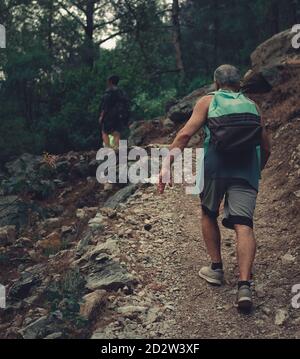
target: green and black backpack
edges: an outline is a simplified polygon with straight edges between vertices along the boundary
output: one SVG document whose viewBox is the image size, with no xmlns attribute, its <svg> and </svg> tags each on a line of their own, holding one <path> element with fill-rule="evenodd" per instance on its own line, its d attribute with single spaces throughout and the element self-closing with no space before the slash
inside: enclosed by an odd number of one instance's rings
<svg viewBox="0 0 300 359">
<path fill-rule="evenodd" d="M 220 90 L 209 94 L 214 96 L 210 105 L 209 109 L 207 122 L 205 127 L 206 135 L 206 142 L 212 143 L 217 151 L 226 152 L 244 151 L 257 146 L 260 145 L 262 129 L 261 118 L 256 107 L 255 103 L 248 98 L 241 92 L 233 92 L 225 90 Z"/>
</svg>

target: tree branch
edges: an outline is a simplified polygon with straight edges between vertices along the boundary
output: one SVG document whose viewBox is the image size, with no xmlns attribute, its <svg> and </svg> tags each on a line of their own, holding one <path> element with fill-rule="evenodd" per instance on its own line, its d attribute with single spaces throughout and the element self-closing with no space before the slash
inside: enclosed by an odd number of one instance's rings
<svg viewBox="0 0 300 359">
<path fill-rule="evenodd" d="M 57 3 L 62 7 L 62 9 L 66 11 L 73 19 L 85 29 L 86 27 L 86 25 L 75 15 L 61 2 Z"/>
<path fill-rule="evenodd" d="M 102 40 L 96 42 L 96 44 L 100 45 L 113 38 L 122 34 L 130 32 L 128 31 L 120 31 L 118 32 L 113 34 Z"/>
</svg>

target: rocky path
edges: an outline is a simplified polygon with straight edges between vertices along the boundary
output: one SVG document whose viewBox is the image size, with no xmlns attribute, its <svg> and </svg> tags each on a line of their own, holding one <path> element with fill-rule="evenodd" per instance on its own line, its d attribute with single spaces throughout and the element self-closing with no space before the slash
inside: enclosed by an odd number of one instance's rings
<svg viewBox="0 0 300 359">
<path fill-rule="evenodd" d="M 97 186 L 97 182 L 89 177 L 60 190 L 58 207 L 67 211 L 55 211 L 52 217 L 37 221 L 27 232 L 19 234 L 13 229 L 14 238 L 9 238 L 11 226 L 3 227 L 0 231 L 0 270 L 0 282 L 8 287 L 7 306 L 0 316 L 0 337 L 9 338 L 165 338 L 300 338 L 300 309 L 292 308 L 292 287 L 300 282 L 299 220 L 299 168 L 300 151 L 296 136 L 288 136 L 290 153 L 286 154 L 280 146 L 275 152 L 262 181 L 256 209 L 255 228 L 258 246 L 255 268 L 255 309 L 249 316 L 238 313 L 235 304 L 237 271 L 234 232 L 222 228 L 223 256 L 226 274 L 226 285 L 220 288 L 211 287 L 198 277 L 198 270 L 209 262 L 201 235 L 199 197 L 186 195 L 184 187 L 167 188 L 164 195 L 159 195 L 155 186 L 135 185 L 126 186 L 116 192 Z M 296 120 L 291 126 L 290 133 L 298 133 Z"/>
<path fill-rule="evenodd" d="M 126 216 L 126 221 L 119 227 L 124 236 L 120 243 L 122 253 L 126 253 L 125 263 L 139 279 L 140 283 L 134 293 L 115 300 L 111 305 L 112 310 L 122 312 L 123 318 L 116 317 L 116 321 L 105 327 L 96 330 L 94 337 L 145 338 L 299 338 L 300 311 L 291 307 L 291 283 L 287 279 L 291 262 L 282 260 L 276 261 L 275 249 L 280 239 L 280 233 L 275 225 L 265 223 L 263 219 L 267 212 L 269 191 L 264 193 L 267 185 L 262 183 L 262 192 L 258 200 L 256 212 L 257 219 L 256 234 L 258 241 L 258 252 L 255 270 L 255 309 L 250 315 L 238 314 L 235 304 L 237 272 L 234 235 L 232 231 L 222 229 L 224 262 L 226 273 L 226 285 L 220 288 L 209 286 L 198 277 L 198 272 L 201 266 L 206 264 L 208 259 L 200 232 L 200 210 L 197 196 L 187 196 L 182 187 L 168 188 L 163 196 L 159 196 L 153 187 L 137 192 L 121 210 Z M 140 223 L 144 223 L 144 229 L 139 231 Z"/>
</svg>

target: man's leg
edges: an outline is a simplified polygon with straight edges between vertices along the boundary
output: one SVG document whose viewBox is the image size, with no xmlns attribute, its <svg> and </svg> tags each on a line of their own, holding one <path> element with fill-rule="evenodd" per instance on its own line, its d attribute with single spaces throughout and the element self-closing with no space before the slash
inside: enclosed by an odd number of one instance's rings
<svg viewBox="0 0 300 359">
<path fill-rule="evenodd" d="M 103 131 L 102 132 L 102 139 L 105 146 L 106 147 L 110 147 L 109 141 L 109 137 L 107 133 Z"/>
<path fill-rule="evenodd" d="M 256 250 L 256 244 L 253 229 L 253 218 L 257 195 L 257 191 L 250 186 L 246 181 L 233 181 L 229 187 L 227 193 L 224 210 L 226 215 L 223 221 L 224 225 L 235 230 L 237 238 L 237 252 L 239 271 L 239 275 L 237 299 L 238 309 L 249 312 L 252 307 L 252 293 L 250 280 L 251 278 L 251 272 Z"/>
<path fill-rule="evenodd" d="M 251 278 L 251 273 L 256 251 L 256 242 L 252 228 L 248 226 L 244 225 L 237 224 L 234 226 L 237 237 L 237 254 L 239 270 L 239 281 L 249 281 Z"/>
<path fill-rule="evenodd" d="M 219 227 L 216 218 L 213 218 L 209 217 L 202 209 L 202 231 L 204 240 L 206 245 L 207 251 L 211 258 L 213 264 L 214 263 L 220 263 L 222 262 L 221 253 L 221 239 Z"/>
<path fill-rule="evenodd" d="M 225 185 L 223 181 L 219 180 L 213 180 L 209 179 L 205 181 L 203 191 L 200 196 L 202 208 L 202 231 L 207 250 L 212 262 L 210 266 L 202 267 L 199 272 L 199 276 L 204 279 L 210 284 L 219 285 L 223 284 L 224 275 L 221 254 L 221 239 L 219 227 L 217 222 L 217 218 L 219 213 L 219 209 L 224 193 Z"/>
<path fill-rule="evenodd" d="M 207 249 L 207 251 L 210 257 L 212 262 L 210 266 L 205 266 L 201 268 L 199 272 L 199 276 L 204 279 L 209 283 L 215 285 L 221 285 L 224 279 L 224 275 L 222 262 L 221 255 L 221 243 L 220 233 L 217 221 L 217 219 L 212 217 L 208 215 L 204 209 L 202 211 L 202 228 L 203 236 Z"/>
<path fill-rule="evenodd" d="M 113 133 L 114 141 L 114 145 L 115 147 L 119 147 L 120 136 L 120 132 L 114 131 Z"/>
</svg>

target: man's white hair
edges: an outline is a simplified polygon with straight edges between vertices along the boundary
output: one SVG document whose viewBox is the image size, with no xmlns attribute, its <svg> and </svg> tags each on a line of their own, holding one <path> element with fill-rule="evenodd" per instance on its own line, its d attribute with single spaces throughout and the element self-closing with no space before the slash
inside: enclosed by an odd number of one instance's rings
<svg viewBox="0 0 300 359">
<path fill-rule="evenodd" d="M 235 86 L 240 84 L 241 78 L 240 71 L 234 66 L 227 64 L 223 65 L 222 65 L 215 70 L 214 77 L 214 81 L 220 85 L 221 86 Z"/>
</svg>

